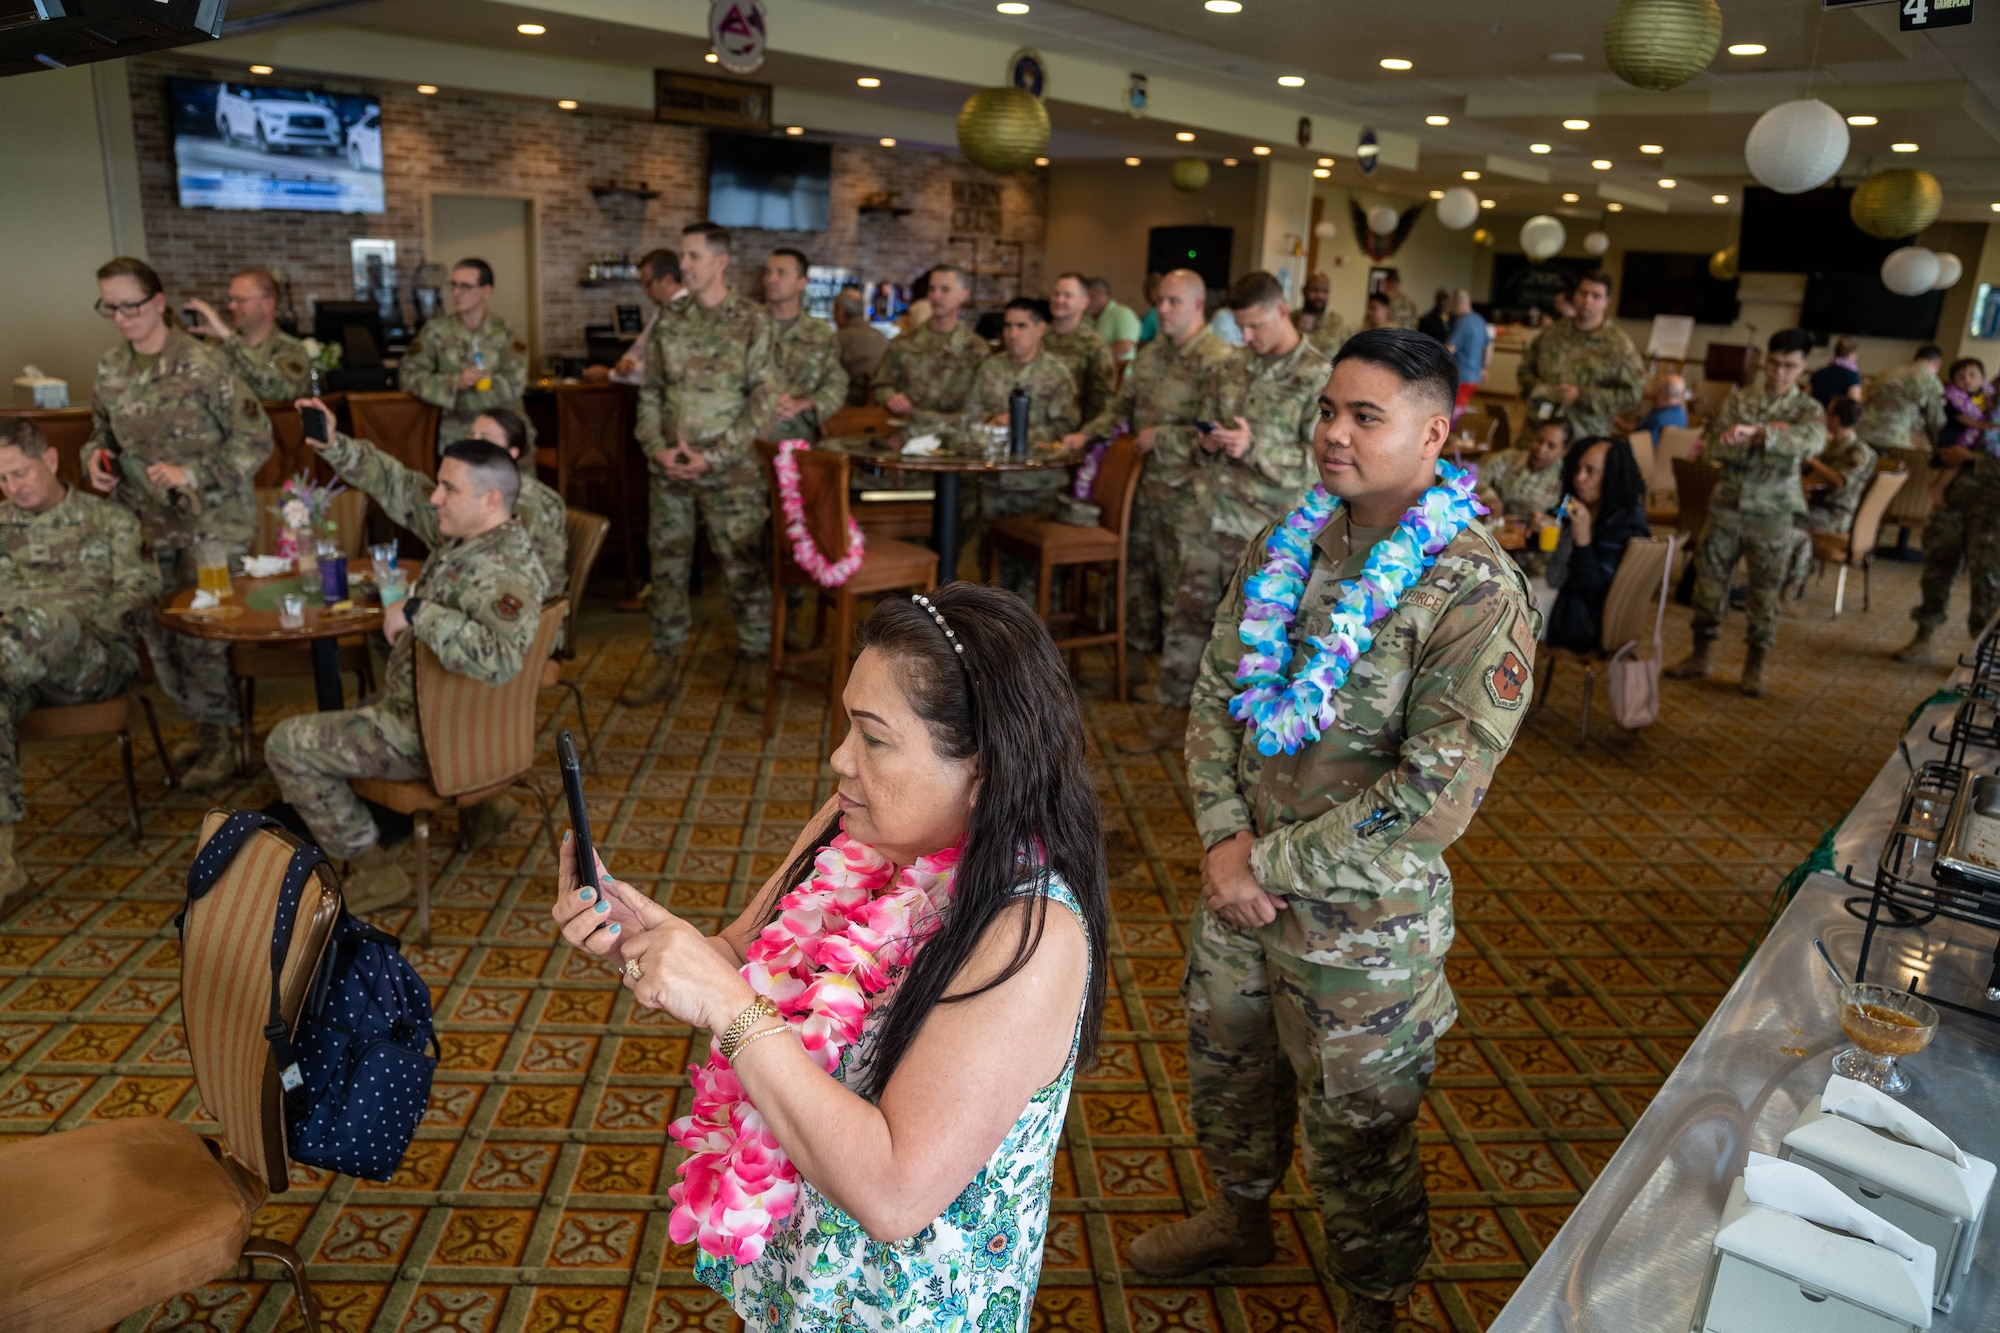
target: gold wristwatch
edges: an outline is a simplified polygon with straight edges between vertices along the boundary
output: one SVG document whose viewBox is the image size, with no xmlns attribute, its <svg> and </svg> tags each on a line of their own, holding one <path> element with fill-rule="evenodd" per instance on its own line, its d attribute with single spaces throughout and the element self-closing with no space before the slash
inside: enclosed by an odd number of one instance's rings
<svg viewBox="0 0 2000 1333">
<path fill-rule="evenodd" d="M 779 1011 L 768 998 L 759 994 L 751 1005 L 738 1014 L 735 1018 L 716 1040 L 716 1048 L 725 1060 L 732 1059 L 751 1029 L 768 1018 L 780 1017 Z"/>
</svg>

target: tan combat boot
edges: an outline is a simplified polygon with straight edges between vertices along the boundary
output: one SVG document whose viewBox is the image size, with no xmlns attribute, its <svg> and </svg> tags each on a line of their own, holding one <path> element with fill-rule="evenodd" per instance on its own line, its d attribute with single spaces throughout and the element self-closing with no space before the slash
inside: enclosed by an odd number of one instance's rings
<svg viewBox="0 0 2000 1333">
<path fill-rule="evenodd" d="M 348 911 L 355 915 L 384 910 L 402 903 L 411 896 L 414 887 L 410 878 L 387 850 L 376 844 L 351 860 L 343 882 L 344 898 Z"/>
<path fill-rule="evenodd" d="M 1201 1212 L 1189 1218 L 1152 1229 L 1132 1241 L 1127 1250 L 1134 1267 L 1154 1277 L 1187 1277 L 1217 1263 L 1239 1268 L 1267 1265 L 1275 1254 L 1268 1199 L 1248 1200 L 1224 1190 Z"/>
<path fill-rule="evenodd" d="M 8 901 L 17 895 L 25 895 L 33 885 L 15 857 L 15 822 L 0 822 L 0 909 L 4 909 Z"/>
<path fill-rule="evenodd" d="M 1349 1292 L 1347 1296 L 1347 1310 L 1338 1320 L 1338 1333 L 1395 1333 L 1395 1305 L 1389 1301 L 1359 1295 Z"/>
<path fill-rule="evenodd" d="M 1763 647 L 1752 645 L 1747 651 L 1740 684 L 1740 692 L 1746 696 L 1756 698 L 1764 696 L 1766 692 L 1763 680 L 1763 673 L 1766 651 Z"/>
<path fill-rule="evenodd" d="M 1165 707 L 1153 726 L 1140 740 L 1120 745 L 1119 750 L 1122 755 L 1135 757 L 1153 753 L 1183 750 L 1190 711 L 1184 707 Z"/>
<path fill-rule="evenodd" d="M 467 850 L 475 852 L 494 845 L 510 830 L 520 811 L 520 802 L 506 796 L 498 796 L 463 810 L 460 815 L 462 839 Z"/>
<path fill-rule="evenodd" d="M 203 748 L 179 774 L 179 785 L 184 791 L 199 792 L 219 786 L 236 775 L 237 767 L 236 747 L 229 727 L 203 724 L 198 730 L 204 742 Z"/>
<path fill-rule="evenodd" d="M 1707 679 L 1711 672 L 1711 653 L 1714 640 L 1710 637 L 1697 637 L 1694 642 L 1693 650 L 1687 658 L 1667 669 L 1664 674 L 1671 679 L 1686 680 Z"/>
<path fill-rule="evenodd" d="M 1935 631 L 1930 627 L 1919 627 L 1910 643 L 1898 650 L 1892 655 L 1894 660 L 1915 665 L 1931 665 L 1934 660 L 1932 641 Z"/>
<path fill-rule="evenodd" d="M 183 739 L 170 748 L 169 757 L 177 770 L 185 770 L 210 749 L 214 741 L 214 734 L 227 729 L 206 724 L 198 724 Z"/>
<path fill-rule="evenodd" d="M 619 695 L 619 702 L 626 707 L 647 707 L 660 703 L 671 690 L 676 678 L 675 664 L 671 659 L 655 655 L 652 671 Z"/>
</svg>

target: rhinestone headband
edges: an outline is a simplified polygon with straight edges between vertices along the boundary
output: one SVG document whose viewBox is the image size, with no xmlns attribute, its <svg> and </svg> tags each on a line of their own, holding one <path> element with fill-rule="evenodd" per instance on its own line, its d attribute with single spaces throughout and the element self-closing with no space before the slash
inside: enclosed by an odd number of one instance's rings
<svg viewBox="0 0 2000 1333">
<path fill-rule="evenodd" d="M 941 614 L 930 600 L 925 595 L 912 593 L 910 598 L 928 614 L 942 631 L 957 655 L 961 663 L 970 675 L 970 665 L 966 664 L 964 656 L 965 648 L 963 641 L 959 639 Z"/>
</svg>

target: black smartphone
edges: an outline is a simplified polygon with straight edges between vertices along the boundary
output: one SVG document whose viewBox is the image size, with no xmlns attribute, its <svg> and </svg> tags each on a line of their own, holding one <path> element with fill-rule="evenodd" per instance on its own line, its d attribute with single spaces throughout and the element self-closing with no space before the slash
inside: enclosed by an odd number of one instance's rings
<svg viewBox="0 0 2000 1333">
<path fill-rule="evenodd" d="M 202 315 L 197 311 L 190 308 L 183 308 L 180 313 L 184 326 L 189 329 L 194 329 L 200 326 L 202 322 Z"/>
<path fill-rule="evenodd" d="M 576 848 L 577 866 L 580 884 L 601 891 L 584 794 L 579 761 L 572 733 L 565 729 L 558 733 L 557 751 Z"/>
<path fill-rule="evenodd" d="M 306 441 L 324 443 L 330 439 L 326 412 L 322 409 L 311 407 L 299 408 L 303 429 L 303 436 Z"/>
<path fill-rule="evenodd" d="M 1215 422 L 1198 420 L 1192 423 L 1199 434 L 1206 434 L 1212 432 L 1215 427 Z"/>
</svg>

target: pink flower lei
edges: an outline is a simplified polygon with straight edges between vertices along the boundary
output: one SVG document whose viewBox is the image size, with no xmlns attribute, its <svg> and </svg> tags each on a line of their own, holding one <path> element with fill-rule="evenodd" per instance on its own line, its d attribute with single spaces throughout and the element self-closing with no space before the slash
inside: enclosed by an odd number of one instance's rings
<svg viewBox="0 0 2000 1333">
<path fill-rule="evenodd" d="M 822 587 L 837 587 L 845 584 L 861 566 L 865 556 L 865 538 L 861 528 L 850 514 L 847 524 L 848 551 L 840 561 L 831 563 L 818 548 L 806 526 L 798 465 L 793 454 L 811 448 L 807 441 L 796 439 L 780 443 L 774 463 L 786 533 L 796 563 Z"/>
<path fill-rule="evenodd" d="M 844 1052 L 858 1039 L 874 1002 L 938 924 L 936 905 L 948 897 L 962 843 L 920 859 L 897 874 L 889 860 L 842 832 L 815 857 L 813 876 L 778 901 L 778 915 L 750 946 L 742 973 L 755 992 L 768 998 L 793 1027 L 807 1052 L 831 1075 L 838 1069 Z M 745 1264 L 757 1261 L 777 1224 L 792 1211 L 798 1190 L 798 1172 L 741 1087 L 728 1062 L 712 1049 L 704 1066 L 690 1068 L 695 1111 L 669 1126 L 670 1137 L 690 1154 L 677 1170 L 682 1180 L 668 1191 L 674 1203 L 668 1230 L 676 1245 L 695 1240 L 707 1254 Z"/>
</svg>

